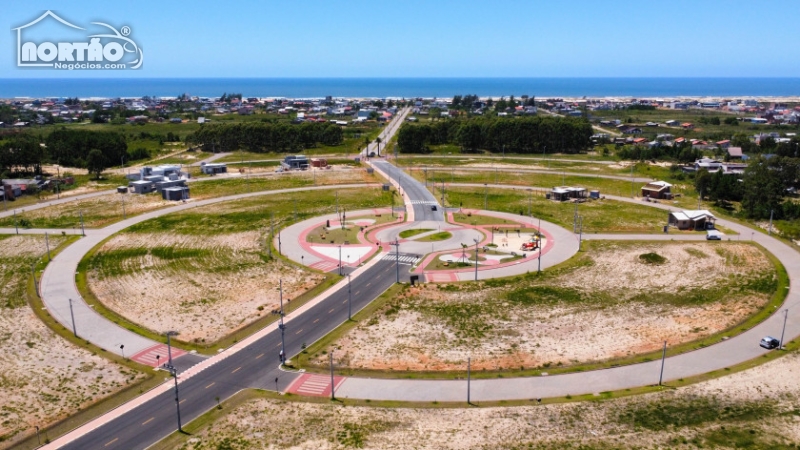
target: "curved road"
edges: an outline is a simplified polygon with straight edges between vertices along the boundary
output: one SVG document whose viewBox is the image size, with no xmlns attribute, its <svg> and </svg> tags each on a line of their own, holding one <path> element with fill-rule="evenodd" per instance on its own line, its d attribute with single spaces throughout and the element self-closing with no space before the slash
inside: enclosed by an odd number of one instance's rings
<svg viewBox="0 0 800 450">
<path fill-rule="evenodd" d="M 298 375 L 277 370 L 277 351 L 280 346 L 280 330 L 273 324 L 217 357 L 211 358 L 185 371 L 180 384 L 184 422 L 215 406 L 214 397 L 226 398 L 240 389 L 250 387 L 285 389 Z M 49 445 L 54 448 L 63 445 L 69 448 L 143 448 L 175 430 L 174 401 L 171 384 L 166 383 L 120 409 Z M 472 380 L 472 400 L 477 401 L 535 398 L 606 391 L 651 384 L 658 381 L 660 361 L 603 370 L 545 377 Z M 783 315 L 774 315 L 762 323 L 737 337 L 706 348 L 668 358 L 664 373 L 665 380 L 681 378 L 720 369 L 758 356 L 766 352 L 757 345 L 761 336 L 779 332 Z M 337 389 L 337 396 L 367 399 L 388 399 L 408 401 L 466 401 L 466 380 L 405 380 L 346 378 Z M 345 305 L 348 301 L 344 280 L 335 289 L 295 312 L 287 323 L 286 342 L 287 354 L 292 355 L 300 351 L 302 343 L 309 343 L 323 336 L 347 318 Z M 409 215 L 419 219 L 439 222 L 443 220 L 443 210 L 433 211 L 430 207 L 436 200 L 422 185 L 387 162 L 376 161 L 374 167 L 392 178 L 412 208 Z M 379 273 L 394 271 L 394 262 L 376 258 L 353 273 L 353 290 L 359 289 L 359 295 L 353 297 L 353 312 L 365 305 L 394 282 L 393 277 Z M 793 287 L 800 269 L 800 254 L 779 241 L 759 233 L 754 239 L 782 260 Z M 785 306 L 789 308 L 789 320 L 786 327 L 787 341 L 800 335 L 800 313 L 797 309 L 798 295 L 792 287 Z M 54 293 L 48 289 L 70 289 L 65 283 L 51 285 L 54 275 L 46 275 L 42 281 L 45 297 Z M 144 215 L 110 226 L 108 232 L 116 232 L 150 216 Z M 639 239 L 698 239 L 694 236 L 645 235 L 632 237 Z M 745 235 L 753 230 L 721 219 L 721 225 Z M 199 206 L 200 202 L 153 212 L 153 217 L 189 207 Z M 71 265 L 66 265 L 64 280 L 72 278 Z M 670 209 L 667 205 L 647 203 L 648 206 Z M 90 233 L 86 245 L 101 234 Z M 107 341 L 102 344 L 107 349 L 116 342 Z M 237 195 L 241 198 L 265 193 Z M 622 239 L 621 235 L 610 235 L 610 239 Z M 212 203 L 226 199 L 213 199 L 205 202 Z M 599 234 L 585 238 L 604 238 Z M 368 284 L 377 280 L 370 290 Z M 631 199 L 614 198 L 623 202 Z M 512 189 L 528 189 L 522 186 Z"/>
</svg>

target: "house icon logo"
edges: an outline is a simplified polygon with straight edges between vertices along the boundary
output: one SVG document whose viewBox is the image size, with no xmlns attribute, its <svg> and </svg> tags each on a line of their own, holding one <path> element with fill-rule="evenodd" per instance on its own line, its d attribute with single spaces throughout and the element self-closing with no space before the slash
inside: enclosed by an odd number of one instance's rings
<svg viewBox="0 0 800 450">
<path fill-rule="evenodd" d="M 91 25 L 105 28 L 99 33 L 89 35 L 86 29 L 68 22 L 49 10 L 32 21 L 11 30 L 16 31 L 17 43 L 17 66 L 24 68 L 55 69 L 63 70 L 102 69 L 118 70 L 123 69 L 139 69 L 143 62 L 143 51 L 131 37 L 131 28 L 127 26 L 117 28 L 102 22 L 92 22 Z M 69 37 L 55 39 L 37 35 L 37 31 L 54 28 L 69 33 Z"/>
</svg>

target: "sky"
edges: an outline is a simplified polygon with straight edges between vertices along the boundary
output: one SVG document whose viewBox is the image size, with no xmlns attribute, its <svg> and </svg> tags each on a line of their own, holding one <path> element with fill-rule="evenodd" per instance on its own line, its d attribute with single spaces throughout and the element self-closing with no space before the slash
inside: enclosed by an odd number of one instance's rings
<svg viewBox="0 0 800 450">
<path fill-rule="evenodd" d="M 254 77 L 800 77 L 800 10 L 796 0 L 724 0 L 619 1 L 611 0 L 528 1 L 414 0 L 392 1 L 314 1 L 212 1 L 172 2 L 141 0 L 137 2 L 27 0 L 3 3 L 0 21 L 0 56 L 0 78 L 34 78 L 134 77 L 157 78 Z M 30 22 L 49 9 L 72 24 L 88 28 L 93 21 L 131 29 L 131 37 L 145 54 L 141 69 L 114 71 L 66 71 L 17 67 L 17 28 Z M 66 27 L 42 22 L 38 33 L 56 36 Z"/>
</svg>

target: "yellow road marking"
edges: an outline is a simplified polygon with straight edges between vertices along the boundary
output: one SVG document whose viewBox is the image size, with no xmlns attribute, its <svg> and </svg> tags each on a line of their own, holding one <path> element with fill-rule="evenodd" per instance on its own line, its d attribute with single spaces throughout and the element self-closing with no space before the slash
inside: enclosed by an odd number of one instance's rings
<svg viewBox="0 0 800 450">
<path fill-rule="evenodd" d="M 144 425 L 145 425 L 150 422 L 154 420 L 154 417 L 152 417 L 150 418 L 141 424 Z"/>
<path fill-rule="evenodd" d="M 216 382 L 212 382 L 212 383 L 206 386 L 205 389 L 207 389 L 214 385 L 215 383 Z"/>
<path fill-rule="evenodd" d="M 109 446 L 110 445 L 118 440 L 118 438 L 114 438 L 114 439 L 106 443 L 105 446 Z"/>
<path fill-rule="evenodd" d="M 254 359 L 258 359 L 264 356 L 264 353 L 263 353 L 259 355 Z"/>
<path fill-rule="evenodd" d="M 241 367 L 239 367 L 237 368 L 231 372 L 232 374 L 235 373 L 241 369 Z"/>
</svg>

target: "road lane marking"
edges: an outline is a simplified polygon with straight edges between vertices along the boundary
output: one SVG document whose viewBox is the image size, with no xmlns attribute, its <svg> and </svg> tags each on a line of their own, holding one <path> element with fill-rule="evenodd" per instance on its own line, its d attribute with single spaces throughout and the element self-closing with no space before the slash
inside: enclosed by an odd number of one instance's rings
<svg viewBox="0 0 800 450">
<path fill-rule="evenodd" d="M 320 320 L 318 319 L 316 319 L 312 322 L 315 323 L 316 323 Z"/>
<path fill-rule="evenodd" d="M 264 356 L 264 353 L 263 353 L 259 355 L 254 359 L 258 359 Z"/>
<path fill-rule="evenodd" d="M 335 309 L 334 307 L 333 309 L 329 310 L 329 314 L 333 312 Z"/>
<path fill-rule="evenodd" d="M 343 303 L 343 304 L 347 303 L 348 300 L 344 300 Z"/>
<path fill-rule="evenodd" d="M 356 290 L 355 295 L 358 295 L 360 293 L 360 289 L 359 291 L 357 291 Z"/>
<path fill-rule="evenodd" d="M 366 284 L 366 287 L 369 287 L 371 284 L 371 282 L 370 282 Z"/>
<path fill-rule="evenodd" d="M 112 444 L 118 440 L 118 438 L 114 438 L 114 439 L 110 441 L 105 444 L 106 447 Z"/>
<path fill-rule="evenodd" d="M 280 347 L 282 345 L 279 341 L 275 347 Z"/>
<path fill-rule="evenodd" d="M 303 330 L 304 329 L 300 329 L 299 331 L 295 333 L 296 335 L 301 333 Z"/>
<path fill-rule="evenodd" d="M 215 383 L 216 382 L 212 382 L 212 383 L 206 386 L 205 389 L 207 389 L 214 385 Z"/>
<path fill-rule="evenodd" d="M 184 399 L 180 401 L 179 404 L 181 404 L 187 400 L 185 399 Z"/>
<path fill-rule="evenodd" d="M 241 368 L 241 366 L 237 368 L 231 372 L 232 374 L 238 372 Z"/>
<path fill-rule="evenodd" d="M 152 417 L 150 418 L 141 424 L 144 425 L 145 425 L 150 422 L 154 420 L 154 417 Z"/>
</svg>

